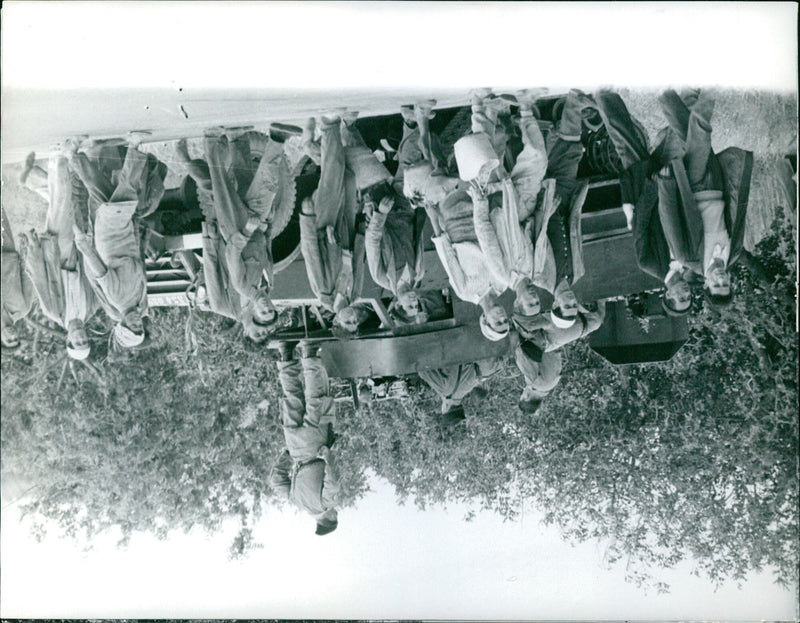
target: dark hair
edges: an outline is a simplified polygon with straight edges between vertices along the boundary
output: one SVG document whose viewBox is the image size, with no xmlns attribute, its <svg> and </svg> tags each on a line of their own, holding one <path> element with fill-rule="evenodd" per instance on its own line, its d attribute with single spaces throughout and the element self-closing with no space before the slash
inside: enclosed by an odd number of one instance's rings
<svg viewBox="0 0 800 623">
<path fill-rule="evenodd" d="M 315 534 L 322 536 L 330 533 L 334 531 L 338 526 L 338 520 L 333 522 L 317 522 L 316 527 Z"/>
<path fill-rule="evenodd" d="M 543 401 L 537 398 L 532 398 L 530 399 L 520 399 L 518 403 L 518 407 L 523 413 L 530 414 L 534 414 L 538 410 L 541 405 Z"/>
<path fill-rule="evenodd" d="M 727 295 L 722 295 L 712 294 L 709 288 L 707 286 L 703 288 L 705 302 L 710 306 L 716 308 L 726 307 L 732 302 L 734 297 L 732 287 Z"/>
</svg>

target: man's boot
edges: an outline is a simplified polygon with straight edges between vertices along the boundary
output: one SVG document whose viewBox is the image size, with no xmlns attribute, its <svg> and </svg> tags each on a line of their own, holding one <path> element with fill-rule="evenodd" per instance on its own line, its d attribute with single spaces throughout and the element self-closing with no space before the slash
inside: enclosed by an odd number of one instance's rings
<svg viewBox="0 0 800 623">
<path fill-rule="evenodd" d="M 319 346 L 312 342 L 302 341 L 299 345 L 299 350 L 301 358 L 305 359 L 318 357 L 319 350 Z"/>
<path fill-rule="evenodd" d="M 284 341 L 279 343 L 278 347 L 280 358 L 280 360 L 285 362 L 293 360 L 296 342 Z"/>
</svg>

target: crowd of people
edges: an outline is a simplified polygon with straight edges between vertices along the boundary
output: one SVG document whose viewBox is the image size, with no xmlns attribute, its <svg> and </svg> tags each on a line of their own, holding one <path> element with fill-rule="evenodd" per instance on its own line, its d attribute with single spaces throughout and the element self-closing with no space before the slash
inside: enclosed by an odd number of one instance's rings
<svg viewBox="0 0 800 623">
<path fill-rule="evenodd" d="M 659 100 L 667 123 L 654 149 L 618 94 L 606 89 L 591 96 L 574 89 L 559 100 L 556 120 L 543 121 L 538 104 L 547 91 L 529 88 L 509 95 L 478 88 L 470 93 L 471 129 L 454 144 L 451 158 L 429 125 L 437 102 L 425 99 L 401 109 L 403 127 L 393 174 L 366 144 L 356 127 L 357 111 L 331 109 L 297 129 L 304 153 L 319 167 L 319 186 L 300 204 L 300 244 L 310 287 L 338 336 L 353 336 L 374 312 L 357 300 L 366 274 L 393 297 L 389 310 L 397 324 L 418 324 L 437 317 L 445 305 L 442 294 L 423 290 L 425 229 L 430 222 L 431 240 L 449 281 L 449 294 L 478 307 L 481 335 L 493 343 L 513 336 L 513 357 L 524 380 L 518 407 L 533 415 L 560 381 L 563 347 L 597 330 L 604 321 L 605 301 L 580 301 L 572 289 L 585 273 L 579 223 L 589 184 L 577 175 L 585 149 L 580 137 L 588 119 L 599 114 L 619 159 L 623 208 L 634 237 L 638 267 L 664 282 L 663 311 L 670 316 L 688 314 L 692 301 L 690 284 L 702 283 L 708 304 L 725 305 L 733 298 L 729 269 L 742 249 L 743 222 L 737 216 L 738 178 L 729 172 L 738 164 L 716 156 L 711 148 L 712 98 L 700 90 L 665 91 Z M 80 361 L 92 356 L 86 321 L 99 309 L 113 321 L 113 347 L 132 351 L 146 344 L 147 282 L 144 259 L 148 221 L 164 195 L 165 164 L 139 147 L 146 136 L 135 132 L 123 140 L 67 139 L 43 170 L 31 154 L 19 179 L 49 201 L 44 230 L 14 238 L 3 216 L 2 344 L 8 349 L 20 344 L 13 324 L 28 315 L 37 300 L 43 314 L 64 331 L 67 357 Z M 185 139 L 177 142 L 173 156 L 196 183 L 203 219 L 202 287 L 198 307 L 240 322 L 248 339 L 261 344 L 281 329 L 283 316 L 270 299 L 275 279 L 271 249 L 274 225 L 294 209 L 289 166 L 282 142 L 260 133 L 261 157 L 252 158 L 250 129 L 217 127 L 205 131 L 202 158 L 192 159 Z M 272 486 L 316 518 L 318 535 L 336 529 L 337 470 L 330 448 L 334 440 L 335 408 L 318 343 L 279 341 L 278 372 L 283 395 L 281 413 L 286 449 L 273 467 Z M 441 397 L 441 421 L 457 422 L 465 418 L 461 401 L 504 365 L 501 357 L 419 372 L 419 376 Z M 510 310 L 499 299 L 508 290 L 514 295 Z M 543 309 L 541 291 L 551 294 L 551 309 Z"/>
</svg>

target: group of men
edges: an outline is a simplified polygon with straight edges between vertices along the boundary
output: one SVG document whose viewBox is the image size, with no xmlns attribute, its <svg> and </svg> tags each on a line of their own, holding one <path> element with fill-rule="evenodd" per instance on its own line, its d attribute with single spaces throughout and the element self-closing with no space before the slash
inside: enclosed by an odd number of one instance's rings
<svg viewBox="0 0 800 623">
<path fill-rule="evenodd" d="M 744 212 L 737 203 L 743 181 L 734 176 L 738 154 L 715 155 L 711 148 L 712 99 L 701 91 L 667 91 L 658 99 L 668 123 L 653 150 L 618 94 L 603 89 L 591 97 L 575 89 L 559 100 L 556 119 L 544 122 L 538 105 L 546 91 L 531 89 L 497 95 L 487 88 L 470 92 L 471 130 L 454 144 L 454 158 L 447 158 L 441 142 L 429 129 L 436 101 L 426 99 L 402 108 L 403 136 L 396 151 L 397 169 L 393 175 L 359 135 L 356 111 L 336 108 L 308 121 L 301 132 L 302 151 L 320 167 L 318 188 L 300 206 L 301 249 L 311 289 L 339 335 L 354 335 L 374 312 L 357 300 L 366 267 L 373 281 L 392 294 L 390 312 L 397 323 L 424 323 L 445 306 L 441 293 L 423 292 L 425 227 L 430 221 L 433 245 L 447 275 L 451 294 L 478 307 L 480 332 L 489 341 L 501 341 L 516 333 L 514 359 L 525 381 L 518 405 L 524 413 L 534 413 L 560 381 L 563 347 L 601 327 L 605 311 L 604 301 L 581 303 L 572 288 L 585 272 L 580 235 L 580 213 L 589 185 L 578 177 L 584 126 L 594 113 L 600 116 L 620 160 L 623 207 L 634 236 L 639 267 L 664 282 L 663 310 L 672 316 L 688 313 L 692 303 L 690 283 L 702 282 L 709 305 L 725 305 L 733 298 L 728 269 L 741 251 Z M 99 306 L 115 321 L 114 342 L 124 349 L 142 345 L 147 302 L 141 226 L 163 196 L 164 164 L 139 150 L 135 134 L 125 145 L 69 139 L 45 172 L 29 165 L 22 176 L 30 186 L 37 177 L 49 203 L 45 232 L 30 237 L 24 266 L 3 226 L 3 344 L 14 345 L 11 322 L 27 314 L 35 291 L 45 315 L 65 330 L 68 356 L 83 359 L 91 352 L 84 322 Z M 203 308 L 241 322 L 247 338 L 261 343 L 277 331 L 280 315 L 269 297 L 274 281 L 271 248 L 273 225 L 291 205 L 287 159 L 282 143 L 245 129 L 217 128 L 205 132 L 203 158 L 191 159 L 186 140 L 176 143 L 175 158 L 195 181 L 203 214 Z M 287 449 L 274 465 L 272 485 L 316 518 L 318 535 L 336 529 L 337 473 L 332 455 L 334 412 L 327 374 L 314 344 L 282 342 L 278 367 L 283 396 L 281 414 Z M 440 417 L 447 423 L 464 419 L 462 399 L 503 366 L 503 359 L 485 359 L 439 370 L 424 370 L 419 376 L 442 397 Z M 543 311 L 540 291 L 551 294 L 552 308 Z M 509 290 L 514 300 L 508 311 L 499 298 Z M 251 154 L 254 138 L 261 142 L 260 158 Z"/>
<path fill-rule="evenodd" d="M 73 360 L 86 360 L 92 351 L 85 323 L 100 308 L 113 322 L 113 344 L 122 350 L 142 347 L 146 337 L 143 319 L 148 313 L 145 269 L 143 259 L 141 222 L 155 211 L 164 193 L 163 183 L 167 170 L 156 158 L 139 150 L 143 134 L 131 133 L 126 141 L 93 141 L 70 137 L 49 159 L 46 169 L 37 165 L 33 153 L 28 157 L 20 179 L 48 201 L 44 230 L 21 235 L 17 249 L 7 218 L 3 218 L 3 347 L 14 347 L 20 343 L 12 323 L 29 314 L 37 298 L 43 315 L 66 332 L 66 353 Z"/>
<path fill-rule="evenodd" d="M 413 323 L 424 310 L 416 293 L 423 276 L 421 233 L 425 213 L 433 229 L 432 240 L 456 297 L 480 307 L 480 329 L 486 340 L 499 341 L 517 332 L 514 359 L 525 381 L 518 408 L 533 414 L 561 380 L 562 347 L 598 329 L 604 320 L 605 302 L 581 304 L 572 288 L 585 272 L 578 224 L 588 185 L 577 178 L 584 149 L 581 139 L 584 122 L 599 113 L 621 162 L 623 208 L 635 237 L 638 267 L 664 281 L 663 307 L 668 315 L 688 314 L 692 301 L 688 283 L 702 281 L 708 304 L 725 305 L 733 299 L 728 269 L 741 249 L 744 206 L 737 203 L 743 181 L 734 174 L 744 152 L 733 154 L 725 167 L 710 148 L 712 101 L 705 93 L 666 91 L 659 100 L 668 122 L 654 151 L 616 92 L 600 91 L 593 98 L 574 90 L 562 100 L 560 116 L 553 125 L 540 121 L 537 101 L 544 93 L 533 89 L 497 96 L 484 88 L 471 93 L 471 132 L 455 144 L 455 163 L 447 163 L 438 140 L 428 129 L 434 103 L 428 100 L 403 109 L 404 131 L 397 155 L 398 171 L 393 177 L 365 147 L 353 125 L 356 114 L 341 110 L 321 117 L 321 145 L 314 143 L 316 124 L 310 119 L 303 136 L 309 154 L 317 154 L 323 173 L 317 195 L 303 204 L 303 251 L 314 293 L 338 315 L 348 308 L 353 280 L 330 268 L 352 262 L 352 235 L 361 214 L 366 222 L 366 260 L 372 279 L 393 294 L 399 321 Z M 301 346 L 305 387 L 286 376 L 294 356 L 292 345 L 282 344 L 280 369 L 288 450 L 276 465 L 275 480 L 297 504 L 318 518 L 317 534 L 325 534 L 336 528 L 335 493 L 330 448 L 332 440 L 332 402 L 320 401 L 320 379 L 328 379 L 309 345 Z M 421 372 L 419 376 L 441 396 L 441 421 L 452 424 L 465 418 L 461 400 L 504 366 L 501 357 Z M 303 433 L 318 446 L 315 454 L 291 449 Z M 514 297 L 511 319 L 498 298 L 508 289 Z M 542 310 L 538 288 L 550 293 L 554 302 L 547 313 Z M 305 403 L 307 418 L 297 418 Z M 360 321 L 355 313 L 351 329 Z"/>
</svg>

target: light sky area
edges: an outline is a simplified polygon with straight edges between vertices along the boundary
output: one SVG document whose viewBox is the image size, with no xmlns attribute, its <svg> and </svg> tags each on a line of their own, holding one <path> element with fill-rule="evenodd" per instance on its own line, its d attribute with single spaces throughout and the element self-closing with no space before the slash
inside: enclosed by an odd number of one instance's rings
<svg viewBox="0 0 800 623">
<path fill-rule="evenodd" d="M 435 507 L 422 512 L 411 505 L 398 506 L 390 486 L 374 478 L 371 491 L 355 508 L 341 511 L 339 529 L 323 538 L 314 535 L 314 520 L 293 510 L 271 511 L 256 528 L 256 539 L 265 546 L 240 563 L 227 561 L 227 550 L 236 527 L 214 537 L 174 535 L 164 543 L 145 535 L 135 537 L 126 551 L 115 549 L 113 536 L 96 544 L 96 551 L 84 555 L 71 541 L 54 538 L 37 545 L 5 508 L 2 525 L 2 617 L 98 617 L 431 618 L 554 619 L 785 619 L 794 617 L 794 594 L 773 584 L 769 573 L 751 575 L 741 589 L 730 583 L 715 592 L 708 582 L 691 576 L 691 563 L 658 576 L 673 585 L 670 595 L 649 594 L 624 580 L 624 561 L 609 569 L 603 562 L 604 545 L 596 542 L 572 547 L 561 540 L 557 529 L 542 526 L 539 516 L 529 507 L 520 521 L 504 522 L 494 514 L 480 512 L 472 522 L 463 521 L 468 506 Z"/>
<path fill-rule="evenodd" d="M 793 3 L 468 3 L 268 3 L 9 2 L 2 6 L 3 137 L 23 135 L 12 123 L 25 118 L 20 95 L 32 90 L 150 88 L 286 88 L 286 106 L 297 88 L 348 88 L 423 92 L 427 89 L 548 85 L 552 89 L 610 84 L 632 87 L 693 84 L 795 91 L 797 82 L 797 6 Z M 148 535 L 136 535 L 126 550 L 116 549 L 113 536 L 99 540 L 88 554 L 70 540 L 52 536 L 37 544 L 4 496 L 0 529 L 0 617 L 150 617 L 615 619 L 795 619 L 795 591 L 774 586 L 769 571 L 751 575 L 740 587 L 728 583 L 715 592 L 711 583 L 691 575 L 691 560 L 659 577 L 672 585 L 671 595 L 649 594 L 624 580 L 624 562 L 609 569 L 603 563 L 604 544 L 591 542 L 572 547 L 562 541 L 556 529 L 543 527 L 534 508 L 527 508 L 522 521 L 504 522 L 496 515 L 480 511 L 472 522 L 463 521 L 469 507 L 416 509 L 413 505 L 398 506 L 390 486 L 373 478 L 372 489 L 355 508 L 341 511 L 338 531 L 321 539 L 313 534 L 313 520 L 291 510 L 271 510 L 255 529 L 263 548 L 239 563 L 226 560 L 233 530 L 213 536 L 176 534 L 161 543 Z"/>
</svg>

